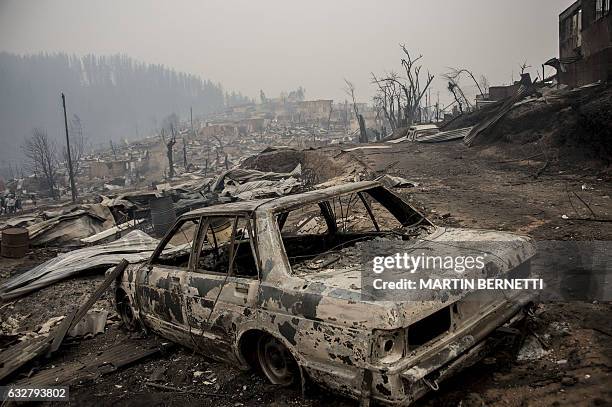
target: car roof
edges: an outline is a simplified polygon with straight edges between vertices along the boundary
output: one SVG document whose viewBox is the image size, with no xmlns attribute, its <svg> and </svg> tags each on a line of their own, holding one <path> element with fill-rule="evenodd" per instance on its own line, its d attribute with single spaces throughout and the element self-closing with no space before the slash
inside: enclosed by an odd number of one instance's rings
<svg viewBox="0 0 612 407">
<path fill-rule="evenodd" d="M 297 194 L 271 198 L 255 200 L 234 202 L 223 204 L 219 204 L 197 209 L 182 215 L 182 218 L 187 218 L 203 216 L 225 215 L 242 213 L 243 214 L 249 214 L 258 211 L 262 211 L 279 212 L 291 209 L 305 204 L 319 202 L 335 196 L 382 186 L 379 182 L 373 181 L 362 181 L 360 182 L 348 183 L 327 188 L 309 191 Z"/>
</svg>

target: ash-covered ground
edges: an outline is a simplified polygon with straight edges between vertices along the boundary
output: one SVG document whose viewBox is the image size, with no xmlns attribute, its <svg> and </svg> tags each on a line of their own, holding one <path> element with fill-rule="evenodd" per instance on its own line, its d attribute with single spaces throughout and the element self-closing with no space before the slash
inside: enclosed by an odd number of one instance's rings
<svg viewBox="0 0 612 407">
<path fill-rule="evenodd" d="M 460 141 L 425 145 L 416 143 L 404 144 L 382 152 L 375 150 L 349 153 L 371 171 L 380 171 L 404 177 L 419 183 L 418 187 L 397 189 L 402 196 L 425 213 L 437 224 L 503 230 L 530 234 L 539 240 L 611 240 L 612 225 L 605 223 L 565 220 L 563 214 L 582 217 L 572 211 L 588 209 L 570 205 L 567 191 L 577 191 L 602 218 L 612 215 L 612 187 L 609 174 L 598 169 L 560 161 L 535 179 L 534 174 L 542 166 L 542 161 L 516 160 L 529 155 L 528 149 L 513 145 L 467 148 Z M 417 405 L 569 405 L 609 405 L 612 394 L 612 304 L 588 300 L 541 303 L 529 328 L 543 341 L 533 344 L 535 354 L 518 361 L 503 350 L 458 375 L 420 401 Z M 304 400 L 299 388 L 280 389 L 268 384 L 258 372 L 244 372 L 175 346 L 162 355 L 157 355 L 120 370 L 71 387 L 70 401 L 80 404 L 112 405 L 117 404 L 181 405 L 194 403 L 214 406 L 267 405 L 353 405 L 354 401 L 338 397 L 312 385 Z M 61 282 L 1 306 L 0 317 L 3 323 L 15 324 L 18 330 L 33 330 L 50 318 L 62 315 L 85 293 L 91 293 L 104 277 L 100 275 L 89 275 Z M 91 339 L 73 340 L 51 359 L 42 359 L 21 369 L 11 380 L 17 380 L 35 372 L 79 360 L 85 360 L 115 344 L 126 341 L 150 341 L 154 339 L 124 330 L 112 309 L 109 289 L 93 307 L 112 311 L 105 333 Z M 0 270 L 1 282 L 55 255 L 55 251 L 38 249 L 23 260 L 2 259 Z M 168 386 L 182 391 L 158 388 L 154 385 Z M 337 154 L 339 151 L 324 150 L 321 154 Z"/>
</svg>

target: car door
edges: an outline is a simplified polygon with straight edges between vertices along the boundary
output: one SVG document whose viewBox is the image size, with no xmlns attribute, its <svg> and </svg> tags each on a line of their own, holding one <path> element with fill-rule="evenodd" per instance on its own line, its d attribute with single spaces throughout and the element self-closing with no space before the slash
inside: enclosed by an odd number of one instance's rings
<svg viewBox="0 0 612 407">
<path fill-rule="evenodd" d="M 180 343 L 185 343 L 189 338 L 187 334 L 189 329 L 186 319 L 184 304 L 183 286 L 191 260 L 193 246 L 200 224 L 200 218 L 181 219 L 162 240 L 139 277 L 136 293 L 141 315 L 147 321 L 147 325 L 167 338 L 172 339 Z"/>
<path fill-rule="evenodd" d="M 220 360 L 236 361 L 233 347 L 239 327 L 257 317 L 256 309 L 260 282 L 255 249 L 253 242 L 253 224 L 251 218 L 243 216 L 216 216 L 203 219 L 194 254 L 193 268 L 187 273 L 184 289 L 184 294 L 191 339 L 198 350 Z"/>
</svg>

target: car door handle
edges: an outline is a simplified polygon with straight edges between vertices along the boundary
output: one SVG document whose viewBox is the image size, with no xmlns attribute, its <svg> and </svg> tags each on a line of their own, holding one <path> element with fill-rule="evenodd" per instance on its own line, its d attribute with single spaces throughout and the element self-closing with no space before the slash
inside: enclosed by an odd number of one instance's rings
<svg viewBox="0 0 612 407">
<path fill-rule="evenodd" d="M 238 292 L 246 294 L 248 294 L 249 289 L 249 285 L 246 283 L 236 283 L 235 287 L 235 291 Z"/>
</svg>

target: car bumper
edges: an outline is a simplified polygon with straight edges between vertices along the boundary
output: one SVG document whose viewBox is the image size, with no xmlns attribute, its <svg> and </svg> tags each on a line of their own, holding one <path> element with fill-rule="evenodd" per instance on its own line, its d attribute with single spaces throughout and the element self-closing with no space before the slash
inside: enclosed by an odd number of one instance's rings
<svg viewBox="0 0 612 407">
<path fill-rule="evenodd" d="M 523 294 L 500 303 L 487 312 L 483 317 L 458 332 L 447 342 L 432 346 L 423 354 L 417 358 L 411 357 L 404 358 L 392 366 L 383 368 L 369 365 L 362 374 L 361 399 L 373 399 L 385 404 L 398 405 L 407 405 L 419 398 L 429 391 L 437 389 L 439 383 L 463 369 L 479 361 L 497 345 L 503 339 L 501 335 L 493 335 L 494 331 L 500 331 L 499 327 L 510 327 L 525 317 L 525 307 L 533 301 L 533 295 Z"/>
</svg>

